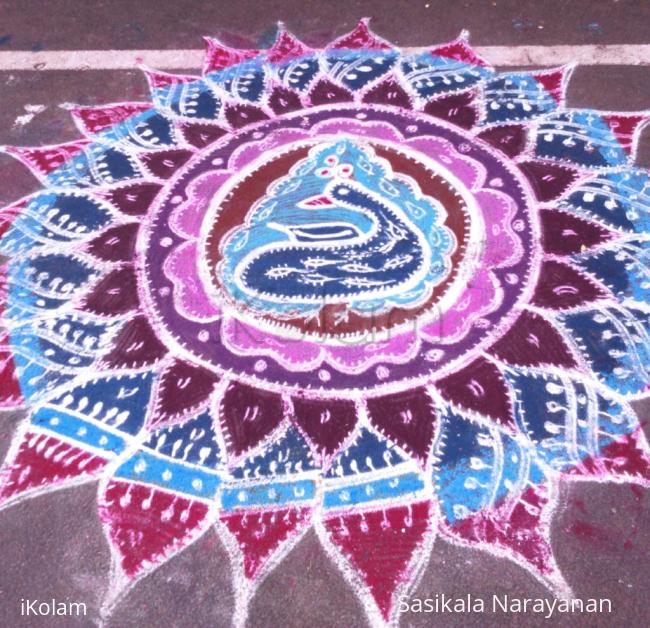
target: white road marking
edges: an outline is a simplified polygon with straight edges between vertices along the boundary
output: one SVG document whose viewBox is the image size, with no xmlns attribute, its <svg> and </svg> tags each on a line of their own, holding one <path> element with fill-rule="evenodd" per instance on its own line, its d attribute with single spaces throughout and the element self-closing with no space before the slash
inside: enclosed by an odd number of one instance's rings
<svg viewBox="0 0 650 628">
<path fill-rule="evenodd" d="M 176 50 L 54 50 L 34 52 L 30 51 L 0 51 L 0 71 L 37 70 L 106 70 L 131 69 L 140 64 L 163 70 L 188 70 L 201 68 L 204 53 L 203 49 L 180 49 Z M 507 46 L 475 46 L 475 50 L 495 66 L 554 66 L 574 62 L 583 65 L 650 65 L 650 44 L 627 45 L 623 44 L 608 45 Z M 404 48 L 406 52 L 424 49 Z"/>
</svg>

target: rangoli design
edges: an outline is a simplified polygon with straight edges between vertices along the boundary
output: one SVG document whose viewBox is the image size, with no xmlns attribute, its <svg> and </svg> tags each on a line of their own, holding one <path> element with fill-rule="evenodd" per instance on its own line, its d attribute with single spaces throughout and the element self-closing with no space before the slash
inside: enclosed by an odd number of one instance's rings
<svg viewBox="0 0 650 628">
<path fill-rule="evenodd" d="M 270 50 L 232 50 L 209 38 L 202 76 L 180 76 L 146 69 L 152 101 L 70 109 L 85 138 L 58 146 L 4 149 L 29 166 L 44 188 L 0 213 L 2 320 L 0 398 L 3 407 L 29 409 L 4 464 L 0 492 L 4 507 L 28 497 L 99 478 L 98 509 L 115 560 L 106 613 L 134 583 L 215 526 L 231 557 L 236 599 L 235 624 L 244 624 L 255 588 L 311 527 L 359 597 L 372 626 L 398 623 L 397 599 L 416 585 L 436 536 L 515 560 L 562 598 L 572 595 L 555 562 L 548 535 L 560 478 L 650 483 L 650 455 L 630 401 L 648 390 L 650 357 L 650 179 L 634 162 L 636 140 L 647 115 L 568 109 L 563 102 L 570 69 L 498 73 L 469 47 L 465 37 L 419 52 L 401 51 L 372 33 L 363 19 L 354 31 L 321 50 L 311 50 L 282 28 Z"/>
</svg>

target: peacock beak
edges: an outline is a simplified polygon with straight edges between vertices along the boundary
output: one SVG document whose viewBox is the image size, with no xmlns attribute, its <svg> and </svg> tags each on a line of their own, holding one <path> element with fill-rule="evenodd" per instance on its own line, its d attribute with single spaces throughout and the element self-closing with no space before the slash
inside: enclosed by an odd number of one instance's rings
<svg viewBox="0 0 650 628">
<path fill-rule="evenodd" d="M 314 195 L 316 196 L 309 197 L 300 202 L 297 206 L 301 208 L 316 209 L 326 207 L 330 207 L 335 205 L 334 201 L 327 195 Z"/>
</svg>

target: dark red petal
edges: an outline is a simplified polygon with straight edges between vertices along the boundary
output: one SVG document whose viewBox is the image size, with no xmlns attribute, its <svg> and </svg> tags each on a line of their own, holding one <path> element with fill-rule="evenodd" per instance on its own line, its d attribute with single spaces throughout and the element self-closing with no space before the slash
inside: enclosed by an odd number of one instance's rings
<svg viewBox="0 0 650 628">
<path fill-rule="evenodd" d="M 105 275 L 91 290 L 84 300 L 83 309 L 99 315 L 110 316 L 116 316 L 139 308 L 139 298 L 137 288 L 137 281 L 134 270 L 130 265 L 114 270 Z"/>
<path fill-rule="evenodd" d="M 383 435 L 409 453 L 416 457 L 423 463 L 427 460 L 434 434 L 434 427 L 436 420 L 435 412 L 432 402 L 424 388 L 418 388 L 399 393 L 367 399 L 367 406 L 369 419 L 379 430 Z"/>
<path fill-rule="evenodd" d="M 368 26 L 369 18 L 362 18 L 353 31 L 334 41 L 331 45 L 326 48 L 331 49 L 340 49 L 344 48 L 351 49 L 391 49 L 391 45 L 374 35 Z"/>
<path fill-rule="evenodd" d="M 162 186 L 158 183 L 144 182 L 113 189 L 107 192 L 106 196 L 113 205 L 122 212 L 128 215 L 135 216 L 140 216 L 146 214 L 153 200 L 160 190 Z"/>
<path fill-rule="evenodd" d="M 94 256 L 106 261 L 114 262 L 118 262 L 122 261 L 127 262 L 133 260 L 138 232 L 139 227 L 139 223 L 129 223 L 112 227 L 108 229 L 92 240 L 86 246 L 86 250 Z"/>
<path fill-rule="evenodd" d="M 5 463 L 2 472 L 2 484 L 0 488 L 0 502 L 29 490 L 63 483 L 76 477 L 96 475 L 106 464 L 106 460 L 52 436 L 41 433 L 28 432 L 22 437 L 22 441 L 13 459 Z"/>
<path fill-rule="evenodd" d="M 14 408 L 22 405 L 23 401 L 21 390 L 15 368 L 14 357 L 8 345 L 8 334 L 0 335 L 0 408 Z M 0 304 L 0 316 L 2 312 L 1 302 Z"/>
<path fill-rule="evenodd" d="M 395 603 L 394 594 L 398 586 L 409 579 L 409 569 L 416 551 L 421 547 L 430 528 L 430 502 L 418 502 L 412 504 L 389 507 L 383 510 L 366 511 L 362 513 L 343 514 L 325 519 L 324 525 L 330 540 L 339 550 L 367 588 L 385 620 L 389 622 Z"/>
<path fill-rule="evenodd" d="M 610 128 L 621 145 L 629 155 L 634 145 L 636 135 L 649 119 L 648 115 L 644 113 L 643 115 L 627 114 L 616 114 L 603 116 L 604 121 Z"/>
<path fill-rule="evenodd" d="M 238 104 L 230 104 L 226 106 L 225 115 L 227 120 L 232 127 L 236 128 L 240 128 L 256 122 L 268 119 L 268 115 L 263 110 L 256 106 L 243 103 Z"/>
<path fill-rule="evenodd" d="M 467 43 L 461 35 L 461 37 L 447 44 L 435 47 L 429 50 L 431 55 L 457 60 L 470 65 L 475 65 L 489 68 L 489 64 L 476 53 Z"/>
<path fill-rule="evenodd" d="M 525 311 L 519 317 L 506 334 L 491 347 L 490 352 L 501 360 L 514 365 L 529 366 L 538 366 L 544 364 L 556 365 L 566 368 L 576 367 L 575 359 L 559 332 L 547 321 L 537 314 Z"/>
<path fill-rule="evenodd" d="M 192 82 L 200 80 L 198 76 L 174 74 L 148 69 L 143 69 L 143 71 L 151 88 L 154 89 L 182 83 Z"/>
<path fill-rule="evenodd" d="M 117 369 L 128 368 L 138 368 L 156 363 L 166 354 L 167 350 L 157 337 L 144 316 L 139 315 L 125 323 L 117 335 L 112 347 L 103 358 L 103 364 L 108 367 Z"/>
<path fill-rule="evenodd" d="M 605 242 L 611 238 L 613 234 L 602 226 L 569 213 L 553 209 L 545 209 L 540 212 L 542 239 L 545 251 L 552 254 L 561 255 L 569 255 L 579 253 L 594 246 Z"/>
<path fill-rule="evenodd" d="M 100 132 L 133 116 L 153 108 L 150 103 L 131 103 L 127 102 L 112 105 L 96 107 L 74 107 L 70 110 L 72 115 L 84 131 L 92 134 Z"/>
<path fill-rule="evenodd" d="M 388 78 L 373 87 L 364 95 L 363 102 L 373 104 L 389 105 L 403 108 L 410 109 L 412 104 L 408 94 L 399 84 L 394 78 Z"/>
<path fill-rule="evenodd" d="M 237 382 L 233 382 L 228 387 L 220 404 L 219 413 L 219 418 L 228 450 L 233 456 L 238 456 L 256 446 L 282 423 L 285 414 L 282 400 L 280 395 Z"/>
<path fill-rule="evenodd" d="M 204 40 L 206 44 L 206 50 L 203 68 L 203 74 L 207 74 L 214 71 L 222 70 L 252 58 L 258 55 L 260 51 L 256 49 L 244 49 L 232 48 L 225 46 L 215 39 L 206 37 Z"/>
<path fill-rule="evenodd" d="M 559 309 L 573 307 L 602 298 L 607 298 L 608 294 L 606 290 L 571 266 L 567 264 L 552 260 L 548 260 L 543 262 L 533 298 L 532 303 L 541 307 Z"/>
<path fill-rule="evenodd" d="M 149 422 L 149 428 L 157 428 L 163 425 L 177 422 L 192 415 L 199 408 L 208 401 L 219 378 L 216 374 L 202 367 L 180 360 L 176 360 L 163 371 L 157 390 L 156 397 L 152 418 Z"/>
<path fill-rule="evenodd" d="M 252 580 L 261 574 L 266 566 L 272 559 L 275 553 L 293 537 L 300 533 L 311 521 L 311 508 L 285 508 L 284 509 L 262 512 L 238 512 L 230 514 L 222 514 L 221 519 L 236 539 L 239 550 L 243 553 L 244 573 L 245 577 Z"/>
<path fill-rule="evenodd" d="M 512 404 L 507 386 L 496 366 L 484 358 L 479 357 L 464 368 L 436 382 L 436 386 L 445 398 L 460 407 L 471 410 L 492 418 L 501 425 L 508 427 L 515 427 Z"/>
<path fill-rule="evenodd" d="M 527 130 L 525 126 L 521 125 L 500 125 L 485 130 L 479 133 L 478 137 L 500 150 L 510 157 L 514 157 L 522 153 L 526 146 L 527 140 Z"/>
<path fill-rule="evenodd" d="M 645 485 L 650 485 L 650 458 L 646 447 L 641 445 L 639 433 L 629 433 L 622 436 L 616 441 L 604 446 L 598 454 L 585 459 L 566 473 L 570 475 L 600 478 L 608 476 L 638 482 Z"/>
<path fill-rule="evenodd" d="M 300 98 L 295 92 L 290 89 L 280 86 L 276 86 L 273 90 L 269 99 L 269 104 L 270 106 L 276 114 L 280 114 L 300 109 L 302 105 Z"/>
<path fill-rule="evenodd" d="M 352 94 L 344 88 L 326 79 L 321 79 L 315 83 L 310 92 L 310 96 L 312 105 L 319 105 L 340 102 L 348 102 L 353 100 Z"/>
<path fill-rule="evenodd" d="M 71 142 L 54 146 L 40 147 L 15 147 L 11 146 L 5 147 L 5 151 L 19 160 L 24 164 L 38 177 L 46 175 L 55 170 L 74 157 L 79 154 L 87 147 L 91 140 L 87 139 L 82 139 Z"/>
<path fill-rule="evenodd" d="M 197 123 L 183 123 L 180 128 L 184 138 L 190 144 L 198 148 L 202 148 L 215 141 L 227 133 L 228 131 L 216 125 Z"/>
<path fill-rule="evenodd" d="M 282 30 L 278 35 L 276 40 L 271 48 L 267 52 L 267 58 L 270 62 L 275 64 L 285 62 L 305 55 L 311 52 L 312 50 L 287 31 Z"/>
<path fill-rule="evenodd" d="M 322 460 L 329 458 L 337 452 L 356 425 L 357 417 L 355 404 L 352 400 L 310 398 L 302 396 L 291 397 L 294 411 L 293 419 L 310 443 L 314 446 Z"/>
<path fill-rule="evenodd" d="M 505 549 L 532 566 L 541 574 L 549 574 L 554 571 L 553 556 L 542 515 L 543 509 L 548 501 L 546 486 L 529 487 L 521 496 L 513 500 L 507 500 L 495 508 L 489 508 L 473 514 L 452 526 L 442 528 L 445 533 L 469 543 L 486 544 Z"/>
<path fill-rule="evenodd" d="M 194 153 L 192 151 L 180 149 L 171 149 L 142 154 L 140 158 L 148 170 L 155 176 L 164 179 L 168 178 L 175 173 L 177 169 L 188 161 Z"/>
<path fill-rule="evenodd" d="M 564 98 L 564 93 L 566 82 L 565 77 L 570 70 L 570 66 L 564 66 L 559 68 L 534 72 L 532 74 L 536 81 L 541 84 L 544 88 L 553 98 L 557 103 L 561 103 Z"/>
<path fill-rule="evenodd" d="M 520 170 L 524 173 L 531 185 L 538 200 L 542 202 L 547 202 L 560 197 L 577 180 L 579 173 L 574 169 L 564 165 L 553 162 L 543 161 L 525 161 L 518 164 Z"/>
<path fill-rule="evenodd" d="M 6 233 L 15 218 L 24 210 L 28 203 L 26 199 L 23 199 L 7 207 L 3 207 L 0 211 L 0 238 Z M 0 276 L 2 274 L 0 270 Z"/>
<path fill-rule="evenodd" d="M 108 528 L 110 540 L 120 555 L 122 569 L 131 579 L 151 565 L 157 565 L 164 561 L 168 555 L 179 550 L 196 538 L 197 534 L 204 527 L 208 508 L 206 504 L 188 499 L 156 488 L 123 481 L 111 480 L 100 498 L 99 514 L 101 519 Z"/>
<path fill-rule="evenodd" d="M 479 117 L 479 112 L 476 100 L 477 94 L 476 90 L 469 90 L 464 92 L 455 94 L 447 95 L 427 102 L 424 108 L 424 112 L 428 114 L 448 121 L 463 128 L 470 129 L 475 125 Z"/>
</svg>

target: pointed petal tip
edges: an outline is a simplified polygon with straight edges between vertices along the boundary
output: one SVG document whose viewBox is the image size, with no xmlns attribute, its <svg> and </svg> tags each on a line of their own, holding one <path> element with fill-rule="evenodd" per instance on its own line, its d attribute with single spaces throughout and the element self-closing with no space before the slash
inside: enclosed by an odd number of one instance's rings
<svg viewBox="0 0 650 628">
<path fill-rule="evenodd" d="M 340 37 L 333 41 L 326 49 L 360 49 L 358 48 L 385 50 L 389 50 L 394 48 L 389 42 L 384 39 L 379 37 L 370 29 L 369 25 L 371 17 L 363 17 L 358 22 L 355 28 L 347 34 Z"/>
<path fill-rule="evenodd" d="M 276 38 L 272 46 L 268 50 L 266 55 L 268 60 L 272 63 L 283 63 L 307 54 L 312 50 L 304 44 L 296 37 L 283 27 L 278 29 Z"/>
<path fill-rule="evenodd" d="M 575 62 L 571 62 L 561 66 L 535 71 L 531 73 L 535 80 L 542 85 L 560 106 L 565 102 L 567 89 L 570 77 L 578 64 Z"/>
<path fill-rule="evenodd" d="M 628 155 L 634 155 L 640 138 L 641 133 L 650 121 L 650 109 L 637 112 L 626 112 L 603 114 L 603 119 L 610 128 L 614 135 Z"/>
<path fill-rule="evenodd" d="M 200 80 L 200 76 L 189 75 L 185 75 L 170 73 L 154 69 L 144 64 L 138 64 L 138 68 L 144 73 L 149 85 L 152 90 L 157 88 L 166 87 L 170 85 Z"/>
<path fill-rule="evenodd" d="M 469 31 L 463 30 L 456 39 L 429 49 L 430 54 L 463 62 L 471 65 L 488 68 L 492 67 L 490 63 L 476 52 L 469 44 Z"/>
<path fill-rule="evenodd" d="M 205 503 L 177 495 L 162 489 L 113 478 L 108 481 L 101 491 L 99 508 L 100 518 L 106 527 L 107 535 L 116 559 L 116 572 L 121 582 L 128 583 L 155 569 L 198 538 L 209 526 L 209 508 Z"/>
<path fill-rule="evenodd" d="M 91 141 L 89 138 L 81 138 L 64 144 L 30 147 L 8 146 L 1 146 L 0 150 L 10 155 L 18 160 L 26 166 L 34 176 L 41 180 L 50 173 L 64 164 L 64 163 L 83 151 Z"/>
<path fill-rule="evenodd" d="M 204 76 L 212 72 L 219 71 L 253 58 L 260 54 L 260 49 L 253 49 L 233 48 L 225 45 L 215 37 L 203 37 L 206 47 L 202 71 L 202 75 Z"/>
</svg>

